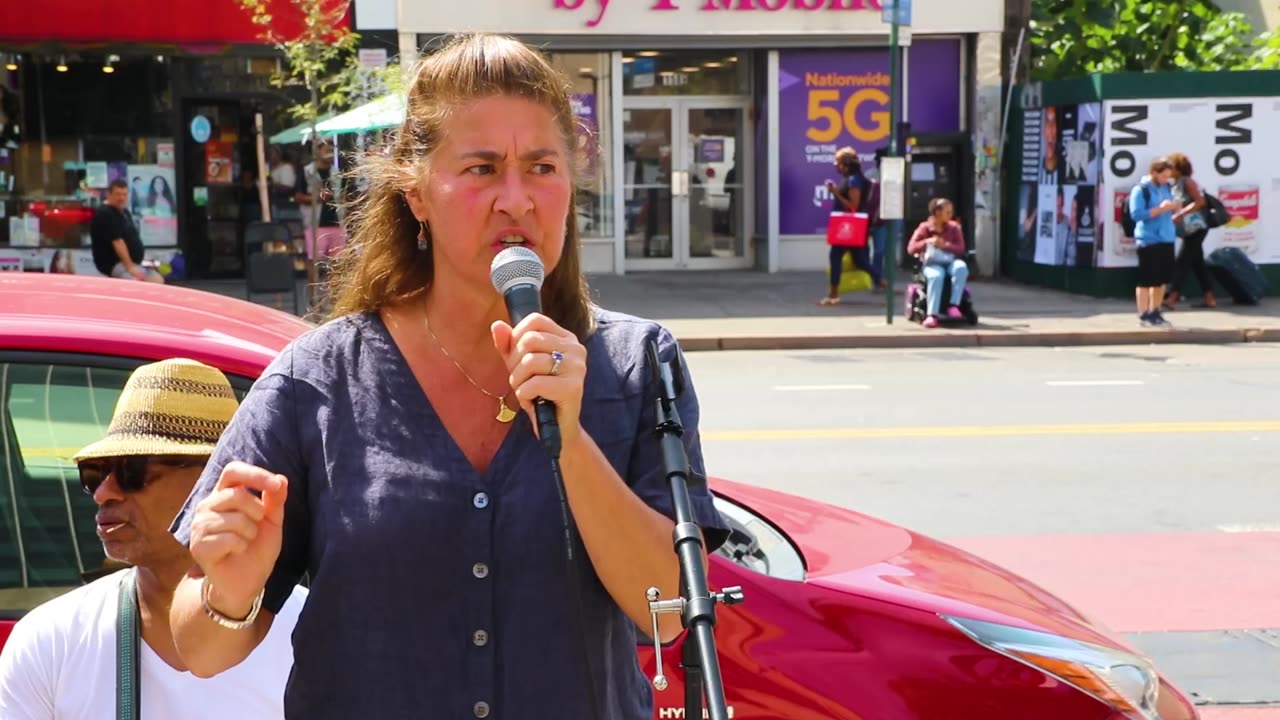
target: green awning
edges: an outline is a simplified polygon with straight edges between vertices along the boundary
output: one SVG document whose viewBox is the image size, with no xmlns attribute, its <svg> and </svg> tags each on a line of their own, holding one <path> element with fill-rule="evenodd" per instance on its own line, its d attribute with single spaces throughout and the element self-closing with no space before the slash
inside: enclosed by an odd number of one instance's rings
<svg viewBox="0 0 1280 720">
<path fill-rule="evenodd" d="M 303 143 L 309 140 L 311 121 L 307 121 L 282 131 L 271 136 L 269 140 L 270 144 L 281 144 L 283 145 Z M 317 118 L 317 124 L 334 117 L 335 113 L 329 112 Z"/>
<path fill-rule="evenodd" d="M 405 114 L 405 98 L 400 93 L 383 97 L 333 117 L 319 124 L 318 130 L 321 135 L 328 136 L 366 132 L 398 126 L 403 122 Z"/>
</svg>

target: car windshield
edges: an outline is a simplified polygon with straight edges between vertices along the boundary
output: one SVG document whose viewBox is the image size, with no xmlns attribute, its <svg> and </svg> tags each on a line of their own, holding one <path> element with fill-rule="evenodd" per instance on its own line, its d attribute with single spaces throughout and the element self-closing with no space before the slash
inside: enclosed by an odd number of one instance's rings
<svg viewBox="0 0 1280 720">
<path fill-rule="evenodd" d="M 119 395 L 133 369 L 144 362 L 79 356 L 45 356 L 38 361 L 19 357 L 0 362 L 0 449 L 4 452 L 0 468 L 0 617 L 19 615 L 46 600 L 118 567 L 105 558 L 95 530 L 95 502 L 80 488 L 77 468 L 70 458 L 82 447 L 104 437 Z M 232 377 L 232 384 L 241 400 L 251 383 L 248 379 Z"/>
<path fill-rule="evenodd" d="M 785 534 L 756 513 L 722 496 L 716 496 L 716 507 L 731 529 L 729 538 L 715 553 L 742 567 L 769 577 L 785 580 L 800 581 L 805 580 L 805 566 L 803 556 Z"/>
</svg>

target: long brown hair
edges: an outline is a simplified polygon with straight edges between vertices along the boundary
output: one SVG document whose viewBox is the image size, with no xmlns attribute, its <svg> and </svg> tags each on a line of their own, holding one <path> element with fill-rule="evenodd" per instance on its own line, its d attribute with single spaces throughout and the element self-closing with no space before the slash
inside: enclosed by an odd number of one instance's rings
<svg viewBox="0 0 1280 720">
<path fill-rule="evenodd" d="M 1178 152 L 1168 155 L 1166 159 L 1181 178 L 1190 178 L 1193 173 L 1193 169 L 1191 161 L 1184 153 Z"/>
<path fill-rule="evenodd" d="M 434 271 L 431 251 L 418 251 L 417 236 L 423 229 L 430 241 L 430 228 L 421 228 L 405 200 L 405 192 L 416 186 L 441 142 L 443 129 L 452 111 L 483 98 L 503 95 L 526 98 L 551 110 L 564 140 L 567 156 L 579 160 L 570 164 L 573 189 L 567 217 L 563 252 L 557 266 L 548 274 L 542 289 L 543 312 L 583 341 L 594 331 L 592 307 L 581 267 L 579 231 L 576 220 L 576 198 L 580 156 L 577 147 L 577 120 L 571 109 L 568 80 L 537 51 L 511 37 L 489 34 L 464 34 L 453 37 L 442 49 L 421 59 L 413 70 L 407 93 L 405 121 L 384 145 L 364 155 L 353 172 L 367 183 L 367 191 L 350 209 L 347 220 L 351 241 L 335 261 L 329 282 L 329 293 L 334 300 L 330 317 L 377 310 L 426 292 L 432 283 Z"/>
</svg>

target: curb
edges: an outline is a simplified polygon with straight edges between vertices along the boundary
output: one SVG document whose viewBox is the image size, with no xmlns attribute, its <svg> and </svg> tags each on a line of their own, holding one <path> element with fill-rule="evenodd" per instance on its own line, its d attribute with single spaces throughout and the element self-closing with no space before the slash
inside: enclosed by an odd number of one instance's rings
<svg viewBox="0 0 1280 720">
<path fill-rule="evenodd" d="M 1156 344 L 1228 344 L 1280 342 L 1280 328 L 1236 328 L 1232 329 L 1117 330 L 1105 331 L 1055 331 L 1020 333 L 953 331 L 918 332 L 892 335 L 824 335 L 711 337 L 705 336 L 677 336 L 681 348 L 687 352 L 762 350 L 875 349 L 982 347 L 1034 347 L 1139 345 Z"/>
</svg>

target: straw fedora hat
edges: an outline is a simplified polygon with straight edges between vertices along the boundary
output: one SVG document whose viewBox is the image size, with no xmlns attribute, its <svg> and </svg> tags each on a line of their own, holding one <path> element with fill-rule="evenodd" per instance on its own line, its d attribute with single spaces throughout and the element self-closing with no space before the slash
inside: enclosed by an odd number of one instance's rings
<svg viewBox="0 0 1280 720">
<path fill-rule="evenodd" d="M 197 361 L 179 358 L 162 361 L 138 367 L 128 379 L 118 400 L 105 437 L 79 451 L 72 459 L 76 462 L 92 458 L 140 455 L 196 456 L 211 455 L 216 444 L 238 407 L 232 387 L 223 372 Z"/>
</svg>

